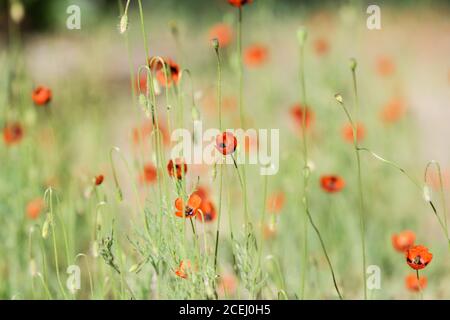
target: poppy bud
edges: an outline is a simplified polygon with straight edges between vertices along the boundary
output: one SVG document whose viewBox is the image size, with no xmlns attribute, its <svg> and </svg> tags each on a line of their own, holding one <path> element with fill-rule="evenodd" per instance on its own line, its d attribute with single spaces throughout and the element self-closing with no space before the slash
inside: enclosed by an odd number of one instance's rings
<svg viewBox="0 0 450 320">
<path fill-rule="evenodd" d="M 50 215 L 48 212 L 47 217 L 47 218 L 44 223 L 42 229 L 42 235 L 43 239 L 47 239 L 49 231 L 50 223 Z"/>
<path fill-rule="evenodd" d="M 341 104 L 343 104 L 343 98 L 341 94 L 340 93 L 336 93 L 338 94 L 335 94 L 335 99 Z"/>
<path fill-rule="evenodd" d="M 302 27 L 297 30 L 297 36 L 300 46 L 303 46 L 305 44 L 307 37 L 307 31 L 305 27 Z"/>
<path fill-rule="evenodd" d="M 218 51 L 219 47 L 219 42 L 217 38 L 215 38 L 211 40 L 213 48 L 217 51 Z"/>
<path fill-rule="evenodd" d="M 191 114 L 193 122 L 194 121 L 198 121 L 200 118 L 200 113 L 197 107 L 195 106 L 193 106 L 191 110 Z"/>
<path fill-rule="evenodd" d="M 119 29 L 120 33 L 123 34 L 127 31 L 128 27 L 128 16 L 126 12 L 121 18 L 120 20 Z"/>
<path fill-rule="evenodd" d="M 423 188 L 423 196 L 425 201 L 427 202 L 431 202 L 431 190 L 426 184 Z"/>
<path fill-rule="evenodd" d="M 355 71 L 357 66 L 357 62 L 355 58 L 350 58 L 350 69 L 353 71 Z"/>
<path fill-rule="evenodd" d="M 36 261 L 32 258 L 29 263 L 29 270 L 32 277 L 36 276 L 38 272 L 37 269 Z"/>
</svg>

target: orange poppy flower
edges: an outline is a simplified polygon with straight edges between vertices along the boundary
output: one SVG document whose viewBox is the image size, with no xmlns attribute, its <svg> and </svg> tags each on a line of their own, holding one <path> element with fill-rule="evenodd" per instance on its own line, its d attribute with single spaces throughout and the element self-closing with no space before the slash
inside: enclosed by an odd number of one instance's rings
<svg viewBox="0 0 450 320">
<path fill-rule="evenodd" d="M 37 88 L 33 90 L 32 95 L 32 99 L 37 106 L 42 106 L 47 104 L 51 101 L 52 97 L 52 93 L 50 89 L 44 86 L 38 86 Z"/>
<path fill-rule="evenodd" d="M 405 104 L 403 100 L 404 99 L 396 98 L 390 101 L 385 105 L 381 111 L 380 116 L 381 120 L 386 123 L 392 123 L 398 121 L 405 113 Z"/>
<path fill-rule="evenodd" d="M 26 209 L 26 214 L 28 218 L 33 220 L 37 219 L 43 210 L 45 206 L 45 204 L 42 198 L 37 198 L 33 200 L 32 200 L 27 204 Z"/>
<path fill-rule="evenodd" d="M 252 0 L 228 0 L 228 3 L 233 6 L 238 7 L 242 7 L 243 5 L 250 4 L 254 1 Z"/>
<path fill-rule="evenodd" d="M 190 260 L 182 260 L 180 263 L 179 267 L 175 270 L 175 274 L 179 277 L 186 279 L 188 278 L 188 272 L 189 272 L 191 268 L 191 264 Z"/>
<path fill-rule="evenodd" d="M 405 255 L 407 264 L 412 268 L 415 270 L 419 270 L 425 268 L 431 261 L 433 256 L 428 250 L 425 246 L 419 245 L 410 248 L 405 251 Z"/>
<path fill-rule="evenodd" d="M 203 214 L 203 219 L 201 214 L 197 214 L 197 219 L 201 221 L 204 219 L 204 222 L 207 223 L 213 222 L 216 218 L 217 215 L 216 210 L 214 205 L 211 200 L 205 199 L 206 200 L 202 200 L 199 210 L 200 209 Z"/>
<path fill-rule="evenodd" d="M 246 49 L 244 53 L 244 60 L 245 64 L 249 67 L 258 67 L 264 64 L 268 59 L 269 52 L 267 48 L 267 47 L 257 44 L 246 48 Z"/>
<path fill-rule="evenodd" d="M 306 108 L 300 104 L 295 104 L 295 105 L 291 107 L 290 113 L 295 122 L 296 125 L 301 129 L 303 126 L 303 121 L 305 121 L 305 128 L 309 128 L 314 118 L 314 114 L 313 113 L 308 106 Z M 306 118 L 304 120 L 304 113 Z"/>
<path fill-rule="evenodd" d="M 198 210 L 201 206 L 202 200 L 197 194 L 194 193 L 189 197 L 187 205 L 184 205 L 184 202 L 182 198 L 178 198 L 175 200 L 176 216 L 181 217 L 189 218 L 193 217 L 197 214 Z"/>
<path fill-rule="evenodd" d="M 151 121 L 145 121 L 140 127 L 136 127 L 132 129 L 132 133 L 133 143 L 138 144 L 150 137 L 153 129 L 153 125 Z M 164 145 L 168 145 L 170 142 L 170 137 L 167 129 L 159 120 L 158 125 L 159 130 L 160 129 L 161 133 L 162 141 Z"/>
<path fill-rule="evenodd" d="M 350 123 L 348 123 L 343 127 L 342 132 L 343 138 L 348 142 L 353 143 L 353 129 Z M 365 128 L 363 124 L 359 122 L 356 126 L 356 131 L 357 141 L 360 142 L 365 136 Z"/>
<path fill-rule="evenodd" d="M 176 177 L 178 180 L 182 179 L 183 175 L 186 175 L 187 171 L 187 165 L 182 158 L 176 158 L 174 162 L 171 158 L 171 160 L 169 160 L 167 167 L 169 175 L 172 177 Z"/>
<path fill-rule="evenodd" d="M 395 65 L 391 58 L 390 58 L 386 56 L 381 56 L 377 58 L 376 65 L 376 69 L 379 75 L 385 77 L 389 76 L 394 73 L 395 69 Z"/>
<path fill-rule="evenodd" d="M 269 213 L 279 213 L 282 209 L 284 205 L 285 201 L 285 195 L 283 192 L 279 191 L 279 192 L 274 193 L 268 197 L 267 202 L 267 209 Z"/>
<path fill-rule="evenodd" d="M 143 171 L 140 178 L 141 182 L 148 184 L 150 184 L 154 183 L 157 179 L 157 170 L 155 166 L 151 163 L 148 163 L 144 165 Z"/>
<path fill-rule="evenodd" d="M 194 193 L 198 195 L 203 200 L 201 201 L 208 199 L 209 195 L 209 193 L 207 189 L 206 188 L 202 186 L 198 186 L 195 192 Z"/>
<path fill-rule="evenodd" d="M 341 191 L 345 186 L 345 181 L 342 177 L 335 175 L 326 175 L 321 177 L 320 182 L 322 189 L 329 193 L 335 193 Z"/>
<path fill-rule="evenodd" d="M 323 55 L 329 52 L 329 44 L 327 40 L 323 38 L 319 38 L 314 41 L 314 47 L 315 53 L 319 56 Z"/>
<path fill-rule="evenodd" d="M 219 296 L 224 297 L 228 296 L 226 297 L 232 296 L 235 294 L 237 287 L 237 281 L 236 277 L 232 274 L 225 274 L 220 276 L 218 286 L 218 292 Z"/>
<path fill-rule="evenodd" d="M 263 228 L 263 238 L 267 240 L 272 238 L 276 236 L 277 232 L 276 227 L 274 223 L 267 223 L 269 224 L 265 224 Z"/>
<path fill-rule="evenodd" d="M 96 176 L 94 180 L 96 186 L 98 186 L 102 184 L 104 180 L 104 175 L 100 174 L 101 175 Z"/>
<path fill-rule="evenodd" d="M 397 234 L 393 234 L 391 238 L 393 247 L 399 252 L 404 252 L 408 249 L 413 246 L 416 238 L 415 233 L 409 230 L 405 230 Z"/>
<path fill-rule="evenodd" d="M 174 62 L 174 61 L 170 59 L 166 59 L 165 61 L 166 65 L 166 68 L 160 68 L 157 70 L 156 74 L 156 78 L 158 81 L 162 86 L 166 86 L 166 81 L 169 88 L 173 83 L 178 84 L 178 82 L 180 78 L 180 70 L 181 72 L 179 65 Z M 167 73 L 170 76 L 167 79 L 164 71 L 166 71 L 163 69 L 166 69 Z"/>
<path fill-rule="evenodd" d="M 231 154 L 236 150 L 237 146 L 237 140 L 235 136 L 230 132 L 224 132 L 221 134 L 217 135 L 216 140 L 216 149 L 224 155 L 228 155 Z"/>
<path fill-rule="evenodd" d="M 228 46 L 231 42 L 233 38 L 233 32 L 231 27 L 227 24 L 223 23 L 220 23 L 215 25 L 210 29 L 209 34 L 209 39 L 217 39 L 221 48 L 224 48 Z"/>
<path fill-rule="evenodd" d="M 427 285 L 427 277 L 425 276 L 421 276 L 418 281 L 416 274 L 412 273 L 412 274 L 407 275 L 405 279 L 405 284 L 407 289 L 414 292 L 418 292 L 425 289 Z"/>
<path fill-rule="evenodd" d="M 23 131 L 22 126 L 17 122 L 15 122 L 10 124 L 6 124 L 3 130 L 3 138 L 6 145 L 11 145 L 19 143 L 22 139 L 24 134 Z"/>
</svg>

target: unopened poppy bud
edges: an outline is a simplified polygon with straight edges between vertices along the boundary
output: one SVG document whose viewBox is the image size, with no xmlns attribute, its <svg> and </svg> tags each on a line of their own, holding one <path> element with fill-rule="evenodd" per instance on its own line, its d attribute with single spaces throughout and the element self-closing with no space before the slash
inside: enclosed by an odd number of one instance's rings
<svg viewBox="0 0 450 320">
<path fill-rule="evenodd" d="M 37 268 L 36 261 L 32 258 L 29 263 L 29 270 L 32 277 L 36 276 L 38 272 L 37 273 Z"/>
<path fill-rule="evenodd" d="M 219 48 L 219 42 L 217 38 L 213 38 L 211 41 L 213 48 L 217 51 Z"/>
<path fill-rule="evenodd" d="M 336 95 L 335 93 L 335 98 L 341 105 L 343 102 L 343 98 L 341 94 L 337 93 Z"/>
<path fill-rule="evenodd" d="M 46 219 L 43 225 L 42 230 L 42 237 L 45 239 L 47 239 L 49 231 L 50 224 L 50 220 L 48 219 Z"/>
<path fill-rule="evenodd" d="M 119 28 L 120 33 L 123 34 L 127 31 L 128 27 L 128 16 L 126 13 L 121 17 L 120 21 Z"/>
<path fill-rule="evenodd" d="M 12 20 L 13 21 L 17 24 L 18 24 L 23 20 L 25 13 L 24 7 L 21 1 L 17 0 L 15 1 L 13 1 L 10 8 L 10 16 Z"/>
<path fill-rule="evenodd" d="M 431 190 L 426 184 L 423 188 L 423 196 L 425 201 L 427 202 L 431 202 Z"/>
<path fill-rule="evenodd" d="M 306 41 L 307 37 L 307 32 L 306 28 L 302 27 L 297 30 L 297 36 L 300 46 L 303 46 Z"/>
<path fill-rule="evenodd" d="M 357 66 L 357 62 L 355 58 L 350 58 L 350 68 L 352 71 L 356 71 L 355 70 Z"/>
</svg>

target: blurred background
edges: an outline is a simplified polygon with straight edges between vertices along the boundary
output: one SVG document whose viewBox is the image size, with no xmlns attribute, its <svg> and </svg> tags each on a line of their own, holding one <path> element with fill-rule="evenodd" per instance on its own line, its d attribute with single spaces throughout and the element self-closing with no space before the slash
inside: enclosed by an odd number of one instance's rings
<svg viewBox="0 0 450 320">
<path fill-rule="evenodd" d="M 245 59 L 245 105 L 248 124 L 255 128 L 277 128 L 281 130 L 280 173 L 268 179 L 268 195 L 284 194 L 281 212 L 268 214 L 269 228 L 265 238 L 264 255 L 276 257 L 284 281 L 271 266 L 267 266 L 268 279 L 263 298 L 276 298 L 279 287 L 283 285 L 290 298 L 298 298 L 303 229 L 299 196 L 301 175 L 300 134 L 294 110 L 301 98 L 298 71 L 299 67 L 297 29 L 304 25 L 308 30 L 305 73 L 309 107 L 314 113 L 309 129 L 311 157 L 314 168 L 311 179 L 311 209 L 323 234 L 345 295 L 350 298 L 361 298 L 360 255 L 355 167 L 352 147 L 345 137 L 346 118 L 333 96 L 339 91 L 350 108 L 354 108 L 349 58 L 356 57 L 362 123 L 364 127 L 362 145 L 398 163 L 420 182 L 427 162 L 434 159 L 441 163 L 446 199 L 450 185 L 450 150 L 448 146 L 450 107 L 450 6 L 448 1 L 430 0 L 376 1 L 381 9 L 381 30 L 369 30 L 366 25 L 368 1 L 257 0 L 244 8 L 243 37 L 244 54 L 258 48 Z M 38 280 L 22 281 L 30 278 L 29 262 L 36 259 L 42 273 L 47 267 L 49 292 L 58 297 L 53 267 L 44 263 L 52 254 L 51 244 L 30 240 L 29 227 L 41 228 L 45 215 L 30 221 L 24 213 L 30 200 L 42 196 L 49 185 L 56 189 L 69 240 L 64 251 L 68 261 L 80 253 L 88 254 L 92 244 L 93 215 L 99 199 L 91 194 L 92 177 L 102 172 L 106 177 L 100 198 L 108 199 L 107 227 L 102 228 L 103 236 L 107 235 L 113 216 L 118 222 L 118 260 L 128 268 L 141 259 L 127 239 L 137 233 L 133 185 L 138 184 L 140 200 L 154 209 L 154 185 L 142 183 L 143 166 L 155 160 L 150 150 L 136 142 L 136 132 L 147 132 L 149 122 L 137 101 L 134 89 L 138 67 L 146 63 L 136 1 L 131 1 L 127 37 L 119 32 L 119 20 L 125 1 L 37 0 L 8 1 L 0 0 L 0 127 L 17 120 L 24 126 L 24 142 L 16 148 L 0 145 L 0 255 L 0 294 L 2 298 L 42 297 Z M 226 26 L 223 54 L 223 104 L 226 127 L 239 126 L 237 102 L 236 10 L 225 1 L 186 0 L 144 1 L 145 27 L 151 56 L 169 57 L 191 72 L 192 91 L 187 81 L 180 90 L 187 111 L 186 128 L 191 125 L 189 104 L 193 97 L 206 127 L 217 127 L 216 62 L 210 39 L 217 34 L 217 26 Z M 382 288 L 370 293 L 370 297 L 388 299 L 417 298 L 417 292 L 407 291 L 404 278 L 410 271 L 401 254 L 392 249 L 391 236 L 405 229 L 414 230 L 418 243 L 425 243 L 434 254 L 434 260 L 424 273 L 429 279 L 424 298 L 449 298 L 449 255 L 447 243 L 433 214 L 415 186 L 401 173 L 367 155 L 362 157 L 366 198 L 368 264 L 380 265 L 382 272 Z M 326 263 L 314 234 L 309 231 L 310 252 L 306 296 L 313 299 L 335 298 Z M 131 174 L 123 167 L 117 171 L 127 201 L 117 204 L 109 154 L 111 146 L 118 146 L 131 164 Z M 249 170 L 250 206 L 256 220 L 265 203 L 261 188 L 263 180 L 255 167 Z M 217 181 L 212 178 L 214 168 L 189 168 L 188 181 L 192 186 L 199 176 L 217 204 Z M 205 298 L 167 276 L 167 284 L 156 298 Z M 336 174 L 346 179 L 346 187 L 341 194 L 325 194 L 318 181 L 324 174 Z M 155 298 L 148 287 L 154 274 L 150 265 L 147 271 L 129 278 L 140 298 Z M 50 108 L 35 108 L 30 93 L 39 85 L 49 86 L 53 94 Z M 76 4 L 81 8 L 81 30 L 66 29 L 67 6 Z M 232 244 L 224 233 L 220 272 L 233 274 L 231 259 Z M 239 186 L 234 176 L 226 187 L 231 189 L 225 212 L 241 208 Z M 91 296 L 99 298 L 124 298 L 105 287 L 99 286 Z M 97 259 L 90 264 L 98 277 L 111 277 Z M 439 185 L 436 173 L 430 173 L 429 183 L 438 200 Z M 162 109 L 166 102 L 163 88 L 157 100 Z M 181 101 L 170 95 L 170 104 L 176 109 Z M 211 226 L 203 230 L 212 240 L 215 229 Z M 233 297 L 248 297 L 244 288 Z M 171 271 L 179 262 L 172 261 L 166 269 Z M 223 223 L 226 231 L 231 225 L 227 216 Z M 78 297 L 91 297 L 86 288 Z M 172 198 L 165 209 L 171 212 Z M 48 252 L 49 257 L 42 258 L 40 252 Z M 436 199 L 440 212 L 445 208 Z"/>
</svg>

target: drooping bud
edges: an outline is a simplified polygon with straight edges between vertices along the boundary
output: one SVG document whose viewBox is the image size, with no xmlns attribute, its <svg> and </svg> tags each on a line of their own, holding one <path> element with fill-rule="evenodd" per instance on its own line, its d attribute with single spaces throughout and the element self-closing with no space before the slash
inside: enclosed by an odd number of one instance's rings
<svg viewBox="0 0 450 320">
<path fill-rule="evenodd" d="M 219 42 L 217 38 L 214 38 L 211 40 L 212 46 L 214 49 L 214 50 L 218 51 L 219 47 Z"/>
<path fill-rule="evenodd" d="M 119 27 L 119 31 L 122 35 L 123 34 L 127 31 L 128 27 L 128 17 L 127 13 L 124 13 L 121 18 L 120 21 Z"/>
<path fill-rule="evenodd" d="M 431 202 L 432 195 L 431 194 L 431 189 L 427 186 L 429 185 L 424 185 L 423 190 L 423 197 L 426 202 Z"/>
<path fill-rule="evenodd" d="M 353 71 L 355 71 L 357 66 L 357 62 L 355 58 L 350 58 L 350 69 Z"/>
<path fill-rule="evenodd" d="M 338 94 L 335 94 L 335 98 L 341 105 L 343 102 L 343 98 L 341 94 L 340 93 L 336 93 Z"/>
<path fill-rule="evenodd" d="M 307 31 L 305 27 L 300 27 L 297 31 L 297 36 L 300 46 L 303 46 L 305 44 L 307 37 Z"/>
</svg>

